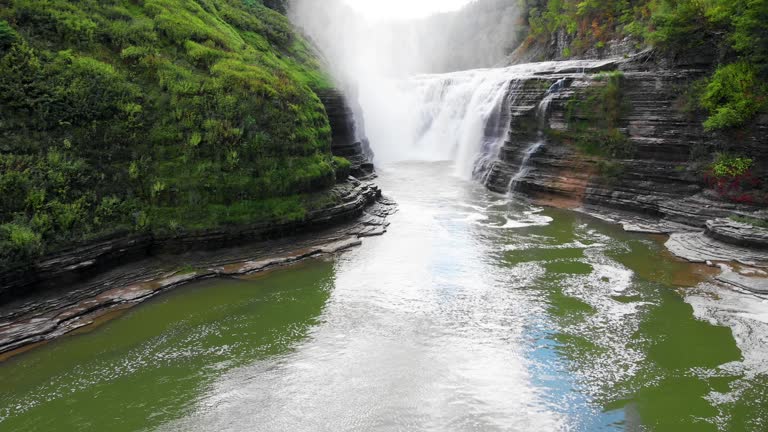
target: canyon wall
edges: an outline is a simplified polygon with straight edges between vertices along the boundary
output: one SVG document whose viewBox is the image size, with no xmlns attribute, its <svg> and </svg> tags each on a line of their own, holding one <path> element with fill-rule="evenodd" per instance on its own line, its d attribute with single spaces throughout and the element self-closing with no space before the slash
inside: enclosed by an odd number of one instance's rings
<svg viewBox="0 0 768 432">
<path fill-rule="evenodd" d="M 737 215 L 764 218 L 765 197 L 760 189 L 743 193 L 741 198 L 723 197 L 704 180 L 717 152 L 724 152 L 746 156 L 753 160 L 752 175 L 761 182 L 768 172 L 768 115 L 759 116 L 749 127 L 726 133 L 707 132 L 703 127 L 704 115 L 686 108 L 687 91 L 692 83 L 709 72 L 708 65 L 694 62 L 673 63 L 658 59 L 647 53 L 631 59 L 596 63 L 583 70 L 545 71 L 517 86 L 512 86 L 508 100 L 515 100 L 509 111 L 510 129 L 486 183 L 491 190 L 506 193 L 512 188 L 541 202 L 560 206 L 594 208 L 645 215 L 672 223 L 703 229 L 709 220 Z M 613 113 L 591 107 L 612 104 L 601 99 L 609 85 L 617 86 Z M 615 117 L 614 124 L 606 126 L 604 116 Z M 520 166 L 525 158 L 526 168 Z"/>
</svg>

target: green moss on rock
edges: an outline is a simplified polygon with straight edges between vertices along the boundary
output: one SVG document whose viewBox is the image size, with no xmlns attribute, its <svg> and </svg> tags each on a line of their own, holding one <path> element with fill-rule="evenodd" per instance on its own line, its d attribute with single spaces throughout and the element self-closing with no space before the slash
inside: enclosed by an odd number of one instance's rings
<svg viewBox="0 0 768 432">
<path fill-rule="evenodd" d="M 122 230 L 181 230 L 304 218 L 308 194 L 327 189 L 335 183 L 336 165 L 330 154 L 331 133 L 327 115 L 314 90 L 331 86 L 303 39 L 292 28 L 287 18 L 259 1 L 229 0 L 147 0 L 140 2 L 125 0 L 12 0 L 0 9 L 0 141 L 0 233 L 0 267 L 12 266 L 71 243 Z"/>
</svg>

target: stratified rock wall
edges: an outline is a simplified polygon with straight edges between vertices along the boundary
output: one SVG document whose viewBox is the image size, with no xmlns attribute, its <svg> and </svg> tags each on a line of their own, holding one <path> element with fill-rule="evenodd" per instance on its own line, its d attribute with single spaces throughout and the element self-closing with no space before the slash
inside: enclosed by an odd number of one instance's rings
<svg viewBox="0 0 768 432">
<path fill-rule="evenodd" d="M 352 174 L 357 177 L 366 177 L 373 173 L 372 152 L 366 138 L 362 125 L 357 122 L 349 99 L 340 91 L 333 88 L 316 92 L 324 105 L 325 105 L 332 131 L 332 153 L 336 156 L 344 157 L 352 163 Z"/>
<path fill-rule="evenodd" d="M 759 117 L 747 128 L 732 133 L 709 133 L 703 127 L 704 116 L 684 110 L 685 94 L 691 83 L 709 72 L 704 65 L 695 63 L 666 65 L 646 55 L 635 59 L 621 60 L 605 65 L 601 69 L 623 70 L 621 89 L 625 104 L 619 120 L 618 129 L 631 146 L 633 155 L 630 159 L 609 159 L 589 156 L 564 137 L 573 122 L 572 102 L 588 100 L 589 89 L 605 84 L 594 76 L 597 71 L 588 69 L 580 73 L 563 72 L 542 74 L 520 86 L 512 87 L 518 94 L 509 97 L 517 102 L 511 109 L 511 126 L 509 134 L 486 185 L 492 190 L 504 193 L 508 191 L 511 179 L 520 171 L 521 155 L 529 145 L 539 139 L 546 141 L 529 160 L 527 173 L 515 184 L 515 191 L 527 194 L 542 202 L 571 207 L 591 206 L 647 215 L 704 229 L 707 221 L 755 209 L 751 206 L 727 203 L 706 187 L 703 173 L 717 150 L 746 155 L 755 160 L 755 176 L 768 179 L 768 116 Z M 550 102 L 543 115 L 541 104 L 549 87 L 560 80 L 562 87 L 549 94 Z M 581 118 L 576 120 L 588 123 L 596 119 Z"/>
</svg>

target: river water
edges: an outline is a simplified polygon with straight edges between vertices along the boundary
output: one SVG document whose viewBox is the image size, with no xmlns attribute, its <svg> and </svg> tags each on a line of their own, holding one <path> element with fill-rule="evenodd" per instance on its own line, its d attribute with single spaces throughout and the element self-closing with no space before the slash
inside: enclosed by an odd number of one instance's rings
<svg viewBox="0 0 768 432">
<path fill-rule="evenodd" d="M 763 300 L 699 283 L 695 268 L 666 256 L 658 239 L 633 234 L 573 212 L 541 208 L 486 191 L 481 185 L 454 177 L 452 163 L 414 162 L 385 166 L 377 183 L 400 205 L 388 233 L 335 257 L 311 261 L 244 280 L 215 280 L 183 287 L 131 310 L 89 332 L 66 337 L 0 364 L 0 431 L 650 431 L 768 431 L 768 306 Z"/>
</svg>

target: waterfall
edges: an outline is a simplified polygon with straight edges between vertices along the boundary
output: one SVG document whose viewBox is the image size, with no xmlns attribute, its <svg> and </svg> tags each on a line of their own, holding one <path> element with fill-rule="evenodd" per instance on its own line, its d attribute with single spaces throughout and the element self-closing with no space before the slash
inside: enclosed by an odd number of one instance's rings
<svg viewBox="0 0 768 432">
<path fill-rule="evenodd" d="M 478 70 L 433 76 L 427 75 L 419 76 L 407 81 L 405 90 L 414 101 L 416 123 L 412 128 L 413 139 L 406 153 L 410 158 L 455 161 L 455 174 L 465 178 L 481 179 L 495 158 L 506 136 L 508 125 L 509 95 L 514 93 L 514 89 L 522 85 L 522 81 L 516 80 L 505 69 L 495 70 Z"/>
<path fill-rule="evenodd" d="M 362 86 L 360 96 L 368 134 L 380 163 L 414 160 L 449 161 L 454 163 L 456 175 L 466 179 L 486 182 L 498 161 L 500 152 L 511 135 L 510 126 L 514 116 L 524 115 L 532 109 L 541 123 L 546 121 L 549 105 L 559 91 L 565 87 L 568 79 L 575 79 L 586 71 L 606 66 L 610 61 L 565 61 L 527 64 L 503 68 L 470 70 L 443 74 L 423 74 L 404 79 L 381 79 L 374 85 Z M 511 184 L 525 176 L 526 164 L 532 155 L 544 144 L 543 133 L 539 140 L 527 146 L 521 142 L 521 147 L 526 149 L 523 158 L 525 162 Z M 548 90 L 537 94 L 536 86 L 528 87 L 526 83 L 544 78 L 555 81 Z M 546 129 L 542 123 L 540 129 Z"/>
<path fill-rule="evenodd" d="M 531 145 L 526 149 L 520 164 L 518 171 L 511 179 L 508 186 L 508 193 L 510 194 L 514 193 L 516 187 L 520 180 L 526 176 L 530 172 L 530 168 L 528 164 L 530 159 L 545 143 L 541 136 L 540 139 Z"/>
</svg>

